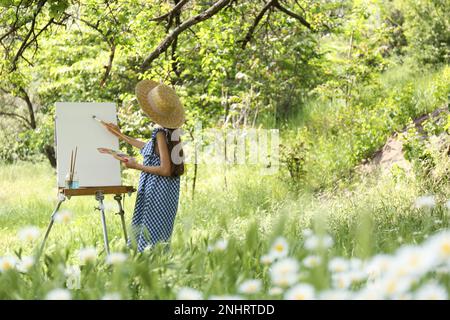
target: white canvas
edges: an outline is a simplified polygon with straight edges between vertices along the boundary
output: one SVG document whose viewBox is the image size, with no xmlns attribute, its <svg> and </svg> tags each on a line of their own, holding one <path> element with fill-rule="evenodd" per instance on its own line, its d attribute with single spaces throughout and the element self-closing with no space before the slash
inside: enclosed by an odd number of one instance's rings
<svg viewBox="0 0 450 320">
<path fill-rule="evenodd" d="M 114 103 L 108 103 L 60 102 L 56 104 L 56 115 L 55 124 L 56 128 L 55 137 L 57 157 L 57 182 L 59 187 L 64 187 L 65 181 L 65 177 L 70 167 L 71 151 L 78 147 L 76 166 L 75 171 L 77 172 L 80 187 L 105 186 L 116 186 L 121 185 L 121 178 L 120 163 L 110 155 L 102 154 L 98 152 L 97 147 L 103 147 L 118 150 L 119 146 L 118 138 L 109 133 L 99 122 L 92 118 L 93 115 L 102 120 L 116 124 L 117 123 L 116 112 L 116 107 Z"/>
</svg>

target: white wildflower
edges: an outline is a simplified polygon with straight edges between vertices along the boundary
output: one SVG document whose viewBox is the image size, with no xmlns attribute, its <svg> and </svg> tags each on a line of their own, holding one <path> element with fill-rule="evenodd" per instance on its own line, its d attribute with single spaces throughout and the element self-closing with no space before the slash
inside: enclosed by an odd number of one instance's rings
<svg viewBox="0 0 450 320">
<path fill-rule="evenodd" d="M 66 277 L 76 277 L 80 276 L 81 272 L 79 266 L 75 265 L 71 266 L 67 266 L 65 269 L 64 273 Z"/>
<path fill-rule="evenodd" d="M 187 287 L 183 287 L 179 289 L 177 295 L 177 300 L 202 300 L 203 298 L 203 296 L 201 292 L 192 288 Z"/>
<path fill-rule="evenodd" d="M 119 293 L 115 292 L 111 293 L 107 293 L 103 296 L 101 300 L 121 300 L 121 297 Z"/>
<path fill-rule="evenodd" d="M 402 277 L 388 275 L 382 278 L 374 283 L 374 287 L 383 295 L 387 298 L 393 298 L 409 291 L 413 283 L 414 282 L 412 278 L 406 276 Z"/>
<path fill-rule="evenodd" d="M 290 258 L 285 258 L 281 260 L 274 263 L 269 270 L 270 272 L 272 282 L 277 286 L 283 287 L 287 287 L 293 285 L 298 281 L 299 275 L 298 276 L 299 265 L 296 259 Z"/>
<path fill-rule="evenodd" d="M 243 298 L 241 296 L 237 295 L 213 295 L 211 296 L 210 296 L 209 300 L 243 300 Z"/>
<path fill-rule="evenodd" d="M 242 72 L 238 72 L 237 74 L 236 72 L 235 78 L 236 80 L 240 80 L 248 78 L 247 77 L 247 75 L 246 74 Z"/>
<path fill-rule="evenodd" d="M 432 251 L 428 250 L 424 250 L 423 248 L 412 246 L 404 246 L 398 250 L 391 266 L 389 272 L 397 276 L 420 276 L 426 273 L 432 269 L 435 262 L 435 259 Z"/>
<path fill-rule="evenodd" d="M 24 228 L 23 228 L 18 232 L 18 236 L 21 241 L 27 242 L 31 242 L 35 241 L 39 238 L 40 234 L 40 229 L 34 226 L 29 226 Z"/>
<path fill-rule="evenodd" d="M 418 197 L 415 201 L 415 207 L 419 209 L 424 208 L 430 209 L 434 207 L 435 207 L 436 203 L 435 198 L 433 195 L 426 195 L 428 196 L 424 196 Z"/>
<path fill-rule="evenodd" d="M 93 247 L 85 247 L 87 248 L 83 248 L 78 251 L 78 256 L 81 264 L 94 263 L 97 258 L 97 249 Z"/>
<path fill-rule="evenodd" d="M 297 260 L 293 258 L 285 258 L 276 262 L 271 266 L 270 271 L 271 276 L 284 275 L 293 274 L 297 274 L 299 270 L 299 265 Z"/>
<path fill-rule="evenodd" d="M 283 293 L 283 289 L 279 287 L 273 287 L 269 289 L 268 294 L 272 296 L 277 295 L 281 295 Z"/>
<path fill-rule="evenodd" d="M 352 298 L 354 300 L 382 300 L 384 297 L 378 289 L 374 287 L 374 286 L 370 285 L 365 287 L 359 291 L 355 293 L 354 294 Z"/>
<path fill-rule="evenodd" d="M 332 258 L 329 262 L 328 268 L 330 272 L 335 273 L 339 273 L 347 271 L 350 267 L 348 260 L 345 259 L 340 257 L 334 257 L 336 258 Z"/>
<path fill-rule="evenodd" d="M 271 265 L 269 264 L 273 263 L 274 259 L 273 255 L 269 254 L 265 254 L 267 255 L 263 255 L 260 260 L 262 264 L 267 265 Z"/>
<path fill-rule="evenodd" d="M 4 272 L 15 269 L 17 264 L 17 260 L 15 257 L 11 256 L 6 256 L 4 257 L 0 257 L 0 272 Z"/>
<path fill-rule="evenodd" d="M 219 239 L 216 243 L 215 242 L 214 249 L 218 251 L 222 251 L 226 250 L 226 249 L 228 245 L 228 240 L 224 239 Z"/>
<path fill-rule="evenodd" d="M 254 294 L 260 292 L 260 291 L 262 287 L 262 281 L 257 279 L 251 279 L 245 281 L 240 285 L 238 290 L 240 293 L 249 294 Z"/>
<path fill-rule="evenodd" d="M 71 300 L 71 292 L 65 289 L 55 289 L 47 293 L 46 300 Z"/>
<path fill-rule="evenodd" d="M 321 257 L 316 255 L 311 255 L 304 258 L 303 263 L 307 268 L 313 268 L 318 267 L 321 263 Z"/>
<path fill-rule="evenodd" d="M 391 256 L 384 254 L 380 254 L 375 256 L 368 262 L 368 263 L 365 269 L 370 279 L 372 279 L 372 280 L 377 278 L 388 271 L 393 262 L 393 258 Z"/>
<path fill-rule="evenodd" d="M 424 285 L 416 291 L 415 295 L 415 299 L 420 300 L 446 300 L 448 299 L 448 295 L 446 289 L 442 286 L 437 283 L 433 282 L 431 282 Z"/>
<path fill-rule="evenodd" d="M 285 293 L 284 298 L 286 300 L 309 300 L 314 299 L 315 294 L 315 290 L 314 289 L 311 285 L 307 284 L 297 284 L 297 285 L 291 288 Z"/>
<path fill-rule="evenodd" d="M 311 229 L 307 228 L 307 229 L 302 230 L 302 234 L 304 238 L 308 238 L 312 236 L 313 236 L 314 233 L 313 232 Z"/>
<path fill-rule="evenodd" d="M 352 278 L 350 277 L 349 273 L 345 272 L 340 272 L 342 273 L 337 273 L 332 275 L 332 277 L 333 287 L 339 289 L 347 289 L 351 286 L 352 282 Z"/>
<path fill-rule="evenodd" d="M 287 256 L 288 252 L 288 245 L 287 240 L 283 237 L 277 237 L 271 247 L 270 255 L 271 255 L 275 258 L 283 258 Z"/>
<path fill-rule="evenodd" d="M 315 235 L 312 236 L 306 239 L 304 245 L 307 250 L 313 251 L 323 249 L 327 249 L 333 246 L 333 242 L 332 238 L 328 235 L 321 236 Z"/>
<path fill-rule="evenodd" d="M 20 272 L 25 273 L 27 273 L 34 265 L 35 261 L 34 257 L 30 256 L 25 256 L 24 258 L 23 256 L 17 265 L 17 268 Z"/>
<path fill-rule="evenodd" d="M 350 291 L 338 289 L 333 289 L 331 290 L 326 290 L 321 292 L 319 296 L 320 300 L 349 300 L 353 297 Z"/>
<path fill-rule="evenodd" d="M 121 264 L 126 261 L 127 257 L 127 255 L 121 252 L 113 252 L 108 255 L 106 259 L 106 263 L 112 265 L 117 265 Z"/>
<path fill-rule="evenodd" d="M 450 232 L 444 231 L 430 237 L 424 245 L 424 251 L 428 251 L 434 253 L 434 256 L 437 261 L 433 261 L 437 264 L 442 263 L 449 263 L 450 259 Z"/>
<path fill-rule="evenodd" d="M 352 257 L 349 261 L 349 265 L 351 270 L 356 271 L 362 271 L 364 266 L 364 262 L 360 259 L 355 257 Z"/>
<path fill-rule="evenodd" d="M 63 223 L 65 224 L 69 223 L 72 219 L 72 215 L 73 216 L 71 212 L 67 210 L 62 210 L 64 211 L 57 212 L 55 216 L 55 221 L 59 223 Z"/>
</svg>

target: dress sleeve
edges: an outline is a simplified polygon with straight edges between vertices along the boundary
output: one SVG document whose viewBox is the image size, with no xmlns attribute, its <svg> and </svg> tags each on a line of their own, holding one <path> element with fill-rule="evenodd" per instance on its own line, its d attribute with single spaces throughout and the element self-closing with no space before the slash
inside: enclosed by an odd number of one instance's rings
<svg viewBox="0 0 450 320">
<path fill-rule="evenodd" d="M 146 155 L 150 155 L 151 153 L 151 145 L 152 140 L 149 140 L 139 151 L 141 155 L 145 156 Z"/>
<path fill-rule="evenodd" d="M 150 150 L 154 152 L 154 147 L 156 144 L 156 137 L 158 132 L 162 132 L 164 133 L 166 138 L 166 142 L 167 142 L 168 132 L 166 129 L 159 127 L 157 127 L 153 130 L 152 135 L 152 140 L 151 138 L 152 143 L 151 146 L 153 150 Z"/>
</svg>

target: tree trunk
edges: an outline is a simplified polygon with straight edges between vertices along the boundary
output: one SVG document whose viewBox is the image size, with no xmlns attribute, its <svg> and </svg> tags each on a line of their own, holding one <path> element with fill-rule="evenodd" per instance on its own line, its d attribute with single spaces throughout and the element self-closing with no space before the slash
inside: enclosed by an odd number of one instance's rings
<svg viewBox="0 0 450 320">
<path fill-rule="evenodd" d="M 56 168 L 56 160 L 55 151 L 54 147 L 50 145 L 46 145 L 44 148 L 44 152 L 52 167 L 55 168 Z"/>
<path fill-rule="evenodd" d="M 18 89 L 21 91 L 23 100 L 25 101 L 28 109 L 29 117 L 29 122 L 30 126 L 32 129 L 36 129 L 37 128 L 34 110 L 33 107 L 33 105 L 29 96 L 25 90 L 21 87 Z"/>
</svg>

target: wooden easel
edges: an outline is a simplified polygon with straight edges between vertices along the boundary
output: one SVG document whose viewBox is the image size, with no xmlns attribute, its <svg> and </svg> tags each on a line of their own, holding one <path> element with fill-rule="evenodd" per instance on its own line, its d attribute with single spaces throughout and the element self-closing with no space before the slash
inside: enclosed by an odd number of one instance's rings
<svg viewBox="0 0 450 320">
<path fill-rule="evenodd" d="M 114 198 L 118 204 L 119 210 L 118 214 L 120 215 L 125 241 L 126 243 L 128 240 L 123 207 L 121 201 L 124 193 L 125 194 L 131 195 L 132 192 L 136 191 L 134 187 L 130 186 L 102 186 L 98 187 L 83 187 L 75 189 L 59 188 L 58 193 L 58 202 L 53 212 L 39 251 L 39 257 L 43 250 L 47 239 L 54 223 L 56 215 L 59 210 L 62 203 L 63 202 L 73 196 L 82 196 L 93 195 L 98 202 L 99 206 L 94 209 L 101 211 L 101 219 L 103 231 L 104 243 L 105 250 L 108 255 L 110 253 L 108 236 L 107 231 L 104 206 L 103 202 L 105 194 L 115 194 Z"/>
</svg>

